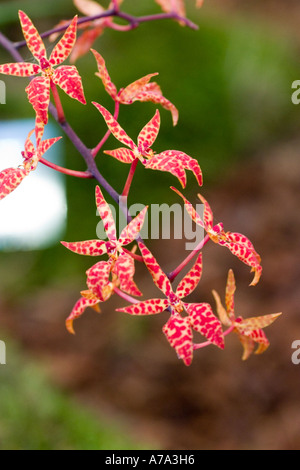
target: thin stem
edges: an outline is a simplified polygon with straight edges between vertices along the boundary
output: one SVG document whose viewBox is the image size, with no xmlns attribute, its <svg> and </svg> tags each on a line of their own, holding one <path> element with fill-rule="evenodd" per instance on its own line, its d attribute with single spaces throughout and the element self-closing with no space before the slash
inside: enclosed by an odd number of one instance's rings
<svg viewBox="0 0 300 470">
<path fill-rule="evenodd" d="M 204 238 L 190 254 L 184 259 L 180 265 L 170 273 L 168 275 L 169 280 L 172 281 L 176 278 L 178 274 L 182 271 L 189 262 L 204 246 L 210 239 L 209 235 L 206 235 Z"/>
<path fill-rule="evenodd" d="M 50 83 L 50 85 L 52 93 L 54 100 L 55 105 L 57 112 L 57 118 L 58 120 L 61 124 L 65 122 L 66 120 L 62 105 L 57 88 L 55 84 L 51 78 Z"/>
<path fill-rule="evenodd" d="M 118 287 L 114 286 L 113 289 L 115 293 L 128 302 L 131 303 L 135 304 L 140 302 L 140 301 L 127 294 L 119 289 Z"/>
<path fill-rule="evenodd" d="M 93 155 L 94 159 L 98 153 L 105 143 L 111 134 L 111 133 L 110 129 L 108 129 L 104 136 L 95 148 L 91 150 L 91 154 Z M 117 120 L 119 115 L 119 105 L 120 105 L 118 101 L 115 101 L 115 107 L 114 114 L 113 116 L 115 120 Z"/>
<path fill-rule="evenodd" d="M 196 350 L 200 349 L 213 344 L 209 341 L 205 341 L 207 342 L 198 343 L 194 343 L 193 345 L 193 349 Z M 234 328 L 234 325 L 231 325 L 223 334 L 223 336 L 225 336 L 232 332 Z"/>
<path fill-rule="evenodd" d="M 128 196 L 132 182 L 135 172 L 139 159 L 137 158 L 132 162 L 127 179 L 122 193 L 122 197 L 128 197 Z"/>
<path fill-rule="evenodd" d="M 132 258 L 140 262 L 144 263 L 144 260 L 142 256 L 136 254 L 131 251 L 127 250 L 126 248 L 122 247 L 123 251 L 130 255 Z"/>
<path fill-rule="evenodd" d="M 89 179 L 94 178 L 92 174 L 90 172 L 86 171 L 85 172 L 68 169 L 55 164 L 43 158 L 42 158 L 38 161 L 48 167 L 53 169 L 59 172 L 70 176 L 74 176 L 76 177 Z"/>
</svg>

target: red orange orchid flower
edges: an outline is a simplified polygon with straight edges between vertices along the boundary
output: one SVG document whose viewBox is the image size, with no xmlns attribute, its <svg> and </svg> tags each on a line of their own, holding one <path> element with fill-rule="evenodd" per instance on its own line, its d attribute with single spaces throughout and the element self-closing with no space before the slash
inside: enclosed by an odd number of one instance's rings
<svg viewBox="0 0 300 470">
<path fill-rule="evenodd" d="M 137 287 L 133 279 L 135 270 L 133 257 L 127 252 L 123 250 L 123 246 L 127 245 L 134 241 L 138 235 L 143 225 L 147 209 L 146 207 L 122 230 L 119 238 L 117 238 L 115 222 L 110 207 L 104 198 L 99 186 L 96 186 L 96 203 L 99 214 L 103 222 L 105 231 L 108 237 L 108 241 L 98 239 L 78 242 L 60 242 L 71 251 L 78 254 L 92 256 L 100 256 L 108 253 L 109 261 L 100 261 L 87 270 L 87 283 L 89 295 L 79 299 L 67 320 L 67 327 L 69 331 L 73 332 L 72 324 L 74 319 L 81 315 L 87 306 L 95 305 L 100 302 L 106 301 L 111 295 L 115 286 L 120 286 L 121 290 L 131 295 L 138 296 L 142 295 L 140 291 Z"/>
<path fill-rule="evenodd" d="M 197 160 L 180 151 L 169 150 L 156 154 L 151 148 L 157 137 L 160 127 L 160 115 L 158 109 L 153 117 L 144 127 L 141 131 L 138 137 L 137 146 L 115 119 L 108 110 L 98 103 L 93 102 L 94 106 L 99 110 L 105 120 L 108 127 L 114 137 L 129 148 L 117 148 L 119 149 L 103 152 L 125 163 L 131 163 L 138 158 L 147 169 L 151 169 L 169 172 L 177 177 L 183 187 L 185 187 L 187 180 L 185 170 L 189 170 L 193 172 L 200 187 L 203 183 L 201 170 Z"/>
<path fill-rule="evenodd" d="M 162 95 L 162 92 L 159 86 L 156 82 L 150 82 L 151 78 L 159 74 L 157 73 L 149 74 L 133 82 L 125 88 L 123 88 L 118 92 L 116 87 L 111 79 L 104 60 L 100 53 L 99 53 L 93 49 L 91 49 L 95 57 L 98 68 L 98 73 L 95 74 L 102 80 L 105 89 L 112 99 L 120 103 L 129 105 L 136 101 L 147 102 L 152 102 L 160 105 L 171 112 L 174 126 L 178 123 L 178 110 L 173 104 Z"/>
<path fill-rule="evenodd" d="M 193 349 L 192 330 L 194 330 L 207 338 L 213 344 L 223 349 L 224 347 L 224 341 L 221 323 L 215 316 L 210 305 L 206 303 L 185 303 L 182 299 L 192 293 L 199 283 L 202 273 L 202 254 L 200 253 L 196 262 L 191 269 L 180 282 L 175 292 L 174 292 L 170 281 L 157 262 L 153 255 L 143 243 L 139 242 L 139 247 L 146 265 L 151 275 L 156 286 L 165 294 L 166 298 L 162 299 L 156 298 L 140 302 L 127 307 L 116 309 L 119 311 L 134 315 L 148 315 L 160 313 L 168 309 L 171 311 L 171 316 L 167 323 L 163 326 L 163 331 L 172 347 L 175 348 L 179 358 L 187 365 L 191 364 L 193 356 Z M 189 315 L 181 316 L 185 311 Z"/>
<path fill-rule="evenodd" d="M 86 105 L 81 78 L 75 66 L 60 66 L 61 63 L 67 59 L 71 52 L 76 40 L 77 16 L 75 16 L 70 25 L 61 39 L 54 48 L 48 61 L 45 46 L 37 30 L 28 16 L 23 11 L 19 11 L 19 16 L 23 33 L 28 47 L 35 58 L 38 62 L 38 64 L 24 62 L 16 63 L 11 63 L 0 65 L 0 73 L 8 75 L 27 77 L 31 77 L 40 73 L 42 75 L 34 78 L 26 88 L 28 98 L 34 109 L 38 118 L 46 125 L 48 121 L 48 109 L 50 98 L 50 90 L 51 86 L 58 85 L 67 95 Z M 60 67 L 54 68 L 56 66 Z"/>
<path fill-rule="evenodd" d="M 41 141 L 41 133 L 37 139 L 37 147 L 36 150 L 30 138 L 33 133 L 36 129 L 30 131 L 25 142 L 25 150 L 26 151 L 22 152 L 23 162 L 22 166 L 15 168 L 10 168 L 3 170 L 0 174 L 0 200 L 1 200 L 12 192 L 20 185 L 23 180 L 31 171 L 35 170 L 39 161 L 47 150 L 56 142 L 61 139 L 61 137 L 53 138 L 48 139 L 44 141 Z"/>
<path fill-rule="evenodd" d="M 216 302 L 218 315 L 222 323 L 227 326 L 234 326 L 233 330 L 238 336 L 243 348 L 242 360 L 247 360 L 254 350 L 255 343 L 259 344 L 254 354 L 261 354 L 269 347 L 269 341 L 262 329 L 273 323 L 282 313 L 278 313 L 244 319 L 241 317 L 235 317 L 234 306 L 234 295 L 236 288 L 235 280 L 233 271 L 230 268 L 228 275 L 226 289 L 225 300 L 226 310 L 222 305 L 219 294 L 213 289 L 213 294 Z"/>
<path fill-rule="evenodd" d="M 203 220 L 194 208 L 192 204 L 182 195 L 180 191 L 173 187 L 171 187 L 183 200 L 188 213 L 194 222 L 204 228 L 212 241 L 213 241 L 221 246 L 225 246 L 236 256 L 247 265 L 251 267 L 251 271 L 255 273 L 254 277 L 250 285 L 254 286 L 258 283 L 262 272 L 261 259 L 259 255 L 255 250 L 253 245 L 249 239 L 245 235 L 234 232 L 225 232 L 222 223 L 219 223 L 213 226 L 213 214 L 210 206 L 206 199 L 202 195 L 198 194 L 198 196 L 204 206 Z"/>
</svg>

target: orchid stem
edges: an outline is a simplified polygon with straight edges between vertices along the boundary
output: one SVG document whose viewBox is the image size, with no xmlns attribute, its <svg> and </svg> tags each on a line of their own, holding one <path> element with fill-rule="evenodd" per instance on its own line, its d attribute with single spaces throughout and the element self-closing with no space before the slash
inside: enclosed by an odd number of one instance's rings
<svg viewBox="0 0 300 470">
<path fill-rule="evenodd" d="M 57 112 L 57 118 L 59 123 L 62 124 L 65 122 L 66 122 L 66 120 L 62 105 L 57 88 L 55 84 L 52 80 L 50 80 L 50 84 L 52 93 L 54 100 L 55 105 Z"/>
<path fill-rule="evenodd" d="M 194 343 L 193 345 L 193 349 L 195 350 L 200 349 L 213 344 L 209 341 L 205 341 L 207 342 L 198 343 Z M 231 325 L 223 334 L 223 336 L 225 336 L 232 332 L 234 328 L 234 325 Z"/>
<path fill-rule="evenodd" d="M 84 178 L 88 179 L 93 178 L 93 176 L 90 172 L 86 171 L 85 172 L 68 169 L 55 164 L 43 158 L 42 158 L 38 161 L 48 167 L 53 169 L 61 173 L 71 176 L 79 177 L 80 178 Z"/>
<path fill-rule="evenodd" d="M 190 254 L 184 259 L 180 265 L 170 273 L 168 275 L 169 280 L 172 281 L 176 278 L 178 274 L 182 271 L 189 262 L 204 246 L 210 239 L 209 235 L 206 235 L 204 238 Z"/>
<path fill-rule="evenodd" d="M 122 197 L 128 197 L 128 196 L 132 182 L 135 172 L 139 159 L 137 158 L 132 162 L 127 179 L 122 193 Z"/>
<path fill-rule="evenodd" d="M 115 293 L 125 300 L 130 303 L 139 303 L 139 300 L 136 299 L 122 291 L 117 287 L 115 286 L 114 285 L 113 289 Z"/>
</svg>

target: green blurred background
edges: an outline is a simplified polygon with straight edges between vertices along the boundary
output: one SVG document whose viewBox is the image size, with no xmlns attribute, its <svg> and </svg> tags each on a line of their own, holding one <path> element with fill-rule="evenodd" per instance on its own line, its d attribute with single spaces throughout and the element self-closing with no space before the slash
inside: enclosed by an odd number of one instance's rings
<svg viewBox="0 0 300 470">
<path fill-rule="evenodd" d="M 164 439 L 167 426 L 189 426 L 189 407 L 183 407 L 182 416 L 178 409 L 182 404 L 197 401 L 200 409 L 191 407 L 190 414 L 199 413 L 199 447 L 255 447 L 255 441 L 233 439 L 222 444 L 217 431 L 215 440 L 205 442 L 205 420 L 200 420 L 205 401 L 192 387 L 199 387 L 193 375 L 206 372 L 192 367 L 186 373 L 175 360 L 176 368 L 171 361 L 173 375 L 162 392 L 154 389 L 152 379 L 162 381 L 173 352 L 167 358 L 142 352 L 145 341 L 164 353 L 159 325 L 141 318 L 135 322 L 114 313 L 114 302 L 104 306 L 102 318 L 89 313 L 75 325 L 77 336 L 71 339 L 64 329 L 64 321 L 85 285 L 85 272 L 92 260 L 68 253 L 59 243 L 60 237 L 53 246 L 43 250 L 0 253 L 0 339 L 7 341 L 7 365 L 0 366 L 0 449 L 108 449 L 163 448 L 173 441 Z M 120 88 L 149 73 L 158 72 L 156 79 L 165 94 L 179 109 L 179 124 L 173 128 L 170 112 L 161 109 L 162 125 L 155 147 L 158 152 L 170 148 L 181 150 L 198 159 L 204 175 L 204 194 L 215 194 L 240 169 L 244 169 L 254 157 L 297 135 L 300 118 L 299 108 L 291 105 L 291 83 L 300 77 L 299 46 L 292 28 L 279 26 L 280 18 L 265 15 L 258 5 L 251 13 L 236 2 L 229 2 L 228 9 L 219 2 L 209 1 L 197 12 L 187 0 L 189 17 L 200 26 L 196 32 L 170 21 L 145 23 L 135 30 L 125 33 L 108 30 L 92 46 L 103 55 L 113 81 Z M 94 147 L 106 131 L 104 121 L 90 101 L 98 101 L 112 111 L 113 104 L 97 77 L 94 57 L 89 54 L 75 63 L 81 73 L 88 105 L 84 107 L 61 94 L 66 117 L 88 147 Z M 12 40 L 22 40 L 17 17 L 18 8 L 24 10 L 32 19 L 40 31 L 45 31 L 63 19 L 71 18 L 76 12 L 71 0 L 44 1 L 0 1 L 0 29 Z M 68 206 L 67 224 L 63 240 L 94 239 L 97 221 L 94 200 L 94 181 L 65 178 Z M 168 187 L 177 183 L 172 176 L 161 172 L 146 172 L 139 166 L 128 203 L 178 203 L 178 199 Z M 24 93 L 25 80 L 6 76 L 7 104 L 0 107 L 0 121 L 32 117 L 33 113 Z M 133 140 L 157 108 L 150 102 L 121 107 L 119 120 Z M 121 191 L 129 168 L 104 154 L 97 157 L 100 171 L 117 190 Z M 178 246 L 155 241 L 150 245 L 170 269 L 183 258 L 179 251 L 170 259 L 171 254 Z M 128 0 L 123 4 L 126 11 L 139 15 L 159 12 L 159 7 L 151 0 Z M 65 137 L 65 167 L 84 170 L 84 161 Z M 181 377 L 191 385 L 183 388 L 172 406 L 169 399 Z M 198 189 L 193 176 L 189 173 L 187 194 L 194 198 Z M 218 356 L 213 356 L 215 363 L 204 353 L 205 361 L 220 372 L 222 364 Z M 169 402 L 161 417 L 154 409 L 158 401 Z M 132 382 L 122 390 L 124 371 L 128 372 Z M 105 391 L 106 382 L 110 391 L 116 386 L 123 400 Z M 111 136 L 104 149 L 116 148 L 117 141 Z M 0 63 L 12 60 L 5 51 L 0 50 Z M 173 445 L 188 448 L 185 440 L 175 439 Z M 157 370 L 143 380 L 143 372 L 148 368 Z M 132 403 L 146 393 L 142 407 Z M 21 49 L 24 59 L 31 60 L 29 50 Z M 225 415 L 223 425 L 230 426 L 231 415 Z M 152 293 L 148 278 L 141 281 Z M 228 183 L 229 196 L 237 190 Z M 247 198 L 255 197 L 250 184 Z M 234 384 L 231 401 L 240 386 Z M 258 287 L 260 299 L 267 293 Z M 259 361 L 247 369 L 250 375 Z M 276 1 L 267 3 L 276 9 Z M 271 313 L 267 301 L 265 313 Z M 92 370 L 86 377 L 83 372 L 87 369 Z M 271 445 L 267 439 L 262 447 Z M 200 353 L 195 361 L 202 362 Z M 260 179 L 256 173 L 250 179 Z M 232 211 L 237 206 L 232 200 Z M 244 232 L 241 225 L 235 228 Z"/>
</svg>

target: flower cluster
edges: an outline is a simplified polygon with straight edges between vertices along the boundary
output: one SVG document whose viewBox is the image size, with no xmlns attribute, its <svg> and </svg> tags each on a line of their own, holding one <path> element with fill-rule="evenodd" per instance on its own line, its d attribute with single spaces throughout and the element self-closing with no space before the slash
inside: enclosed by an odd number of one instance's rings
<svg viewBox="0 0 300 470">
<path fill-rule="evenodd" d="M 96 189 L 96 205 L 107 236 L 107 241 L 97 239 L 75 242 L 60 242 L 68 249 L 76 254 L 98 257 L 106 255 L 107 259 L 98 261 L 87 270 L 87 289 L 83 291 L 66 321 L 66 328 L 74 334 L 73 321 L 82 315 L 88 306 L 100 311 L 99 304 L 107 301 L 114 292 L 131 304 L 116 310 L 131 315 L 152 315 L 168 311 L 169 318 L 163 327 L 164 336 L 187 367 L 192 363 L 194 351 L 206 345 L 214 345 L 221 349 L 225 347 L 225 336 L 232 331 L 237 334 L 244 348 L 242 359 L 248 359 L 257 342 L 256 354 L 264 352 L 269 343 L 262 329 L 272 323 L 281 313 L 245 319 L 235 316 L 234 305 L 235 281 L 233 271 L 229 270 L 225 296 L 226 310 L 222 305 L 219 295 L 213 290 L 216 306 L 216 315 L 211 305 L 205 302 L 186 302 L 185 298 L 197 289 L 203 271 L 202 249 L 209 240 L 228 249 L 254 272 L 254 277 L 250 285 L 254 286 L 259 282 L 262 272 L 261 259 L 250 240 L 240 233 L 225 231 L 222 223 L 214 224 L 213 211 L 203 195 L 197 194 L 204 208 L 202 218 L 184 195 L 174 187 L 170 188 L 180 196 L 191 219 L 205 230 L 207 235 L 198 247 L 173 272 L 172 276 L 165 273 L 140 236 L 147 212 L 148 205 L 132 220 L 126 209 L 127 225 L 118 236 L 111 209 L 97 184 Z M 44 153 L 62 137 L 43 140 L 44 129 L 47 124 L 51 91 L 57 111 L 57 120 L 62 124 L 65 119 L 57 88 L 61 88 L 65 93 L 82 104 L 86 104 L 81 76 L 75 66 L 61 65 L 69 56 L 74 60 L 85 53 L 105 27 L 122 28 L 113 21 L 122 2 L 118 0 L 113 1 L 106 11 L 98 4 L 89 0 L 73 0 L 80 11 L 93 18 L 79 27 L 85 30 L 77 42 L 77 16 L 59 26 L 66 30 L 47 59 L 45 46 L 33 23 L 24 12 L 20 11 L 19 16 L 26 44 L 38 63 L 19 62 L 0 65 L 0 73 L 31 78 L 26 93 L 35 113 L 35 129 L 30 131 L 25 143 L 22 166 L 15 168 L 8 168 L 0 173 L 0 200 L 12 192 L 43 158 Z M 144 168 L 171 173 L 185 189 L 187 183 L 187 169 L 192 172 L 199 187 L 203 185 L 203 175 L 197 159 L 179 150 L 166 150 L 156 154 L 153 148 L 162 124 L 158 108 L 150 121 L 142 128 L 135 143 L 118 122 L 119 105 L 132 105 L 135 101 L 155 103 L 170 112 L 175 127 L 178 120 L 178 110 L 163 94 L 158 84 L 150 80 L 158 73 L 151 73 L 135 81 L 118 91 L 111 79 L 104 58 L 95 49 L 91 49 L 98 69 L 96 73 L 115 105 L 114 115 L 96 101 L 91 102 L 103 117 L 108 128 L 105 135 L 94 150 L 88 151 L 88 170 L 110 133 L 124 146 L 111 150 L 105 150 L 104 154 L 111 156 L 121 163 L 130 164 L 130 170 L 122 195 L 128 195 L 136 167 L 139 161 Z M 138 301 L 135 297 L 143 296 L 134 280 L 135 260 L 142 262 L 150 274 L 153 282 L 165 297 Z M 165 12 L 173 14 L 175 19 L 181 22 L 185 19 L 184 0 L 156 0 Z M 195 255 L 196 261 L 174 291 L 172 281 Z M 93 167 L 93 175 L 101 184 L 103 177 L 99 178 Z M 199 335 L 207 341 L 198 342 L 193 338 Z M 30 139 L 34 131 L 36 139 L 36 146 Z M 63 169 L 64 173 L 75 174 L 72 170 Z M 197 0 L 197 7 L 202 6 L 202 0 Z M 138 247 L 141 254 L 135 254 Z M 132 244 L 131 250 L 125 248 Z"/>
</svg>

